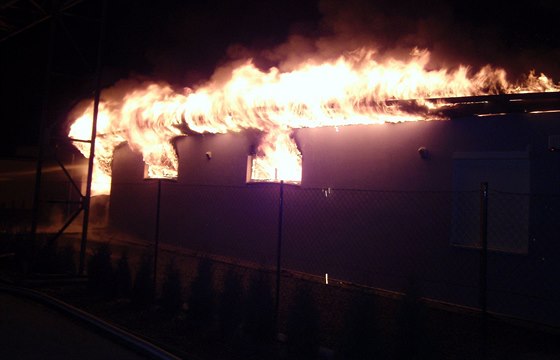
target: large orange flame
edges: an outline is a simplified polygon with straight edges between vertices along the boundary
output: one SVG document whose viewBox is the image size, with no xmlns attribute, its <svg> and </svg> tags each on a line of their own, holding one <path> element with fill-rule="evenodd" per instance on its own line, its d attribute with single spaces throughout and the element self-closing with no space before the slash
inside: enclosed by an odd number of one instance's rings
<svg viewBox="0 0 560 360">
<path fill-rule="evenodd" d="M 177 173 L 177 158 L 170 141 L 185 134 L 180 129 L 187 129 L 199 133 L 216 133 L 237 132 L 247 129 L 258 129 L 266 134 L 252 162 L 251 180 L 288 181 L 301 182 L 301 155 L 290 136 L 292 129 L 300 128 L 410 121 L 435 118 L 429 110 L 442 106 L 434 98 L 528 92 L 559 91 L 560 87 L 544 75 L 537 76 L 531 72 L 523 84 L 510 84 L 503 69 L 486 66 L 472 76 L 470 68 L 463 65 L 455 69 L 428 69 L 429 52 L 414 50 L 407 60 L 390 59 L 379 62 L 374 51 L 362 49 L 320 64 L 311 59 L 290 72 L 282 72 L 276 67 L 263 72 L 250 60 L 234 68 L 227 80 L 213 80 L 197 88 L 176 92 L 168 84 L 146 83 L 118 98 L 106 98 L 104 94 L 99 107 L 93 194 L 107 194 L 110 188 L 111 161 L 114 148 L 125 141 L 134 150 L 141 152 L 148 168 L 148 177 L 175 177 Z M 73 120 L 69 135 L 72 139 L 89 140 L 91 131 L 93 103 Z M 416 104 L 414 112 L 406 111 L 390 100 L 412 99 Z M 85 156 L 89 156 L 89 143 L 74 142 Z"/>
</svg>

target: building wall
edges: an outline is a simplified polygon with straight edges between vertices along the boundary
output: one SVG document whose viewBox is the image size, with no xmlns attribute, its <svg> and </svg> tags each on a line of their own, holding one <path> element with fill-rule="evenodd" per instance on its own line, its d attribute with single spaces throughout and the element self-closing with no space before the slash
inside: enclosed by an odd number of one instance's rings
<svg viewBox="0 0 560 360">
<path fill-rule="evenodd" d="M 412 277 L 419 283 L 425 296 L 470 306 L 477 306 L 480 262 L 478 244 L 479 192 L 480 182 L 488 181 L 490 190 L 489 240 L 499 248 L 489 254 L 489 306 L 491 310 L 559 325 L 560 314 L 550 315 L 560 301 L 560 292 L 555 280 L 560 270 L 560 248 L 557 242 L 560 186 L 560 153 L 548 151 L 548 136 L 560 134 L 560 121 L 557 114 L 519 115 L 462 118 L 442 121 L 295 130 L 295 138 L 303 156 L 303 177 L 301 186 L 283 185 L 282 211 L 280 207 L 280 184 L 246 184 L 247 157 L 257 144 L 258 133 L 240 133 L 183 137 L 175 141 L 179 159 L 179 176 L 176 182 L 163 181 L 161 185 L 159 238 L 161 242 L 271 267 L 275 266 L 279 236 L 282 241 L 282 266 L 288 269 L 401 292 Z M 110 215 L 111 225 L 151 240 L 155 235 L 157 181 L 144 181 L 142 157 L 123 147 L 115 153 Z M 428 156 L 423 158 L 417 150 L 421 147 L 427 148 Z M 278 227 L 280 210 L 282 214 L 282 227 Z"/>
</svg>

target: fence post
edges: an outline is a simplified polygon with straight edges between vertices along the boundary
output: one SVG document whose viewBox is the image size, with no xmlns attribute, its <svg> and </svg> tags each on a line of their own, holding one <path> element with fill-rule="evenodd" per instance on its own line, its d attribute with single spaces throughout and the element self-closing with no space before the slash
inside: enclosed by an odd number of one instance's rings
<svg viewBox="0 0 560 360">
<path fill-rule="evenodd" d="M 156 211 L 155 234 L 154 244 L 153 267 L 153 287 L 154 299 L 157 298 L 157 280 L 158 260 L 159 240 L 160 216 L 161 194 L 161 185 L 162 179 L 157 179 L 157 194 Z"/>
<path fill-rule="evenodd" d="M 283 219 L 284 185 L 283 179 L 280 183 L 279 204 L 278 234 L 277 241 L 277 253 L 276 276 L 276 280 L 275 313 L 274 315 L 275 319 L 275 330 L 278 334 L 278 320 L 279 316 L 280 296 L 281 269 L 281 259 L 282 241 Z"/>
<path fill-rule="evenodd" d="M 487 275 L 488 233 L 488 183 L 483 181 L 480 185 L 480 243 L 481 247 L 480 252 L 480 268 L 479 291 L 479 304 L 481 312 L 481 359 L 486 359 L 488 351 L 488 331 L 487 296 Z"/>
</svg>

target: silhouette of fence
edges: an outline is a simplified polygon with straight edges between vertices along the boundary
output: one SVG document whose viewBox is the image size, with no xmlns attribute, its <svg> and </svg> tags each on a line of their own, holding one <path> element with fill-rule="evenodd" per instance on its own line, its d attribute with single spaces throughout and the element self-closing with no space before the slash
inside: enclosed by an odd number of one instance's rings
<svg viewBox="0 0 560 360">
<path fill-rule="evenodd" d="M 424 297 L 444 302 L 477 308 L 480 304 L 481 258 L 480 216 L 481 210 L 479 191 L 383 191 L 327 188 L 319 189 L 272 183 L 250 184 L 241 187 L 188 185 L 180 183 L 167 182 L 161 184 L 161 194 L 159 234 L 160 243 L 182 247 L 200 253 L 211 254 L 273 270 L 277 267 L 280 241 L 280 269 L 305 274 L 331 285 L 340 282 L 399 292 L 404 292 L 411 279 L 415 281 Z M 526 194 L 503 192 L 495 189 L 489 184 L 488 201 L 487 306 L 489 311 L 560 326 L 560 289 L 556 276 L 560 271 L 560 221 L 560 196 L 555 194 Z M 109 216 L 110 225 L 136 234 L 149 241 L 153 240 L 156 215 L 156 184 L 152 182 L 138 183 L 117 183 L 113 184 Z M 279 211 L 284 215 L 279 225 Z M 283 186 L 283 203 L 279 202 Z"/>
</svg>

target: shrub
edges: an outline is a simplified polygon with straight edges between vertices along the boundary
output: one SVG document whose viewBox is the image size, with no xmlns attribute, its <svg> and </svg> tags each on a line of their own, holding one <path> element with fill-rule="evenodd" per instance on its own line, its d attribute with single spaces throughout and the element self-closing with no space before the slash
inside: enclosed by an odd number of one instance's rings
<svg viewBox="0 0 560 360">
<path fill-rule="evenodd" d="M 75 275 L 76 273 L 75 251 L 72 245 L 67 245 L 60 250 L 57 254 L 56 267 L 56 272 L 59 273 L 69 275 Z"/>
<path fill-rule="evenodd" d="M 405 295 L 401 300 L 397 315 L 397 359 L 429 359 L 430 345 L 425 333 L 425 310 L 423 304 L 420 300 L 420 292 L 414 280 L 409 280 Z"/>
<path fill-rule="evenodd" d="M 188 300 L 188 316 L 193 325 L 200 327 L 205 327 L 209 326 L 212 320 L 214 309 L 214 300 L 215 295 L 212 282 L 213 273 L 212 272 L 212 263 L 207 259 L 202 259 L 199 264 L 197 275 L 191 284 L 190 290 L 190 296 Z"/>
<path fill-rule="evenodd" d="M 39 273 L 45 273 L 52 274 L 57 273 L 57 259 L 58 245 L 56 241 L 52 239 L 48 239 L 44 244 L 39 250 L 36 257 L 33 267 L 33 271 Z"/>
<path fill-rule="evenodd" d="M 111 261 L 111 251 L 108 243 L 103 243 L 94 250 L 94 254 L 90 258 L 88 264 L 88 284 L 90 289 L 96 294 L 108 298 L 112 297 L 114 294 L 114 284 L 113 269 Z"/>
<path fill-rule="evenodd" d="M 142 307 L 147 306 L 153 303 L 154 298 L 153 277 L 153 271 L 151 259 L 148 255 L 144 255 L 140 263 L 138 271 L 136 273 L 132 290 L 132 302 L 136 305 Z"/>
<path fill-rule="evenodd" d="M 300 287 L 297 291 L 289 315 L 287 329 L 287 346 L 292 358 L 297 359 L 313 359 L 317 357 L 319 346 L 319 314 L 316 308 L 311 291 L 309 287 Z"/>
<path fill-rule="evenodd" d="M 128 259 L 128 255 L 126 251 L 123 251 L 119 260 L 118 260 L 115 272 L 115 290 L 117 298 L 128 298 L 131 296 L 132 282 L 131 273 Z"/>
<path fill-rule="evenodd" d="M 263 272 L 253 278 L 249 286 L 247 297 L 243 326 L 245 333 L 251 337 L 257 344 L 269 344 L 275 339 L 275 307 L 269 280 Z"/>
<path fill-rule="evenodd" d="M 342 342 L 337 353 L 337 358 L 342 359 L 354 359 L 359 360 L 363 359 L 384 358 L 383 353 L 382 343 L 380 338 L 381 334 L 378 330 L 376 324 L 377 324 L 375 312 L 375 302 L 372 296 L 357 294 L 352 300 L 346 313 L 345 320 L 344 331 L 342 337 Z"/>
<path fill-rule="evenodd" d="M 222 338 L 229 338 L 233 336 L 241 324 L 243 317 L 243 309 L 242 305 L 243 297 L 243 290 L 240 277 L 231 269 L 226 275 L 224 283 L 224 288 L 220 298 L 220 303 L 218 311 L 218 315 L 220 322 L 220 327 Z"/>
<path fill-rule="evenodd" d="M 163 311 L 169 315 L 175 315 L 181 310 L 182 302 L 182 287 L 180 274 L 179 270 L 172 260 L 166 267 L 165 278 L 162 288 L 160 303 Z"/>
<path fill-rule="evenodd" d="M 32 271 L 36 248 L 36 242 L 34 238 L 29 234 L 15 234 L 13 240 L 13 250 L 15 254 L 14 260 L 15 264 L 15 271 L 24 274 L 28 274 L 31 269 Z"/>
</svg>

